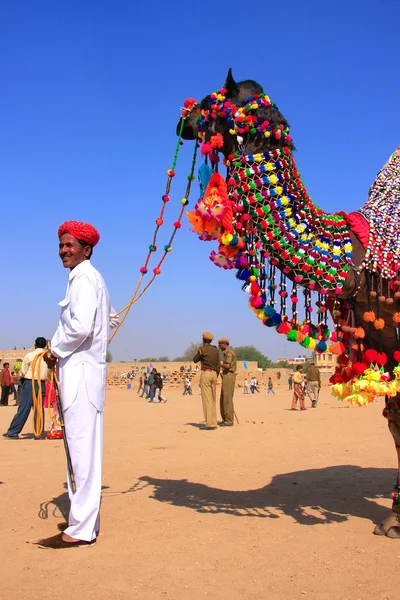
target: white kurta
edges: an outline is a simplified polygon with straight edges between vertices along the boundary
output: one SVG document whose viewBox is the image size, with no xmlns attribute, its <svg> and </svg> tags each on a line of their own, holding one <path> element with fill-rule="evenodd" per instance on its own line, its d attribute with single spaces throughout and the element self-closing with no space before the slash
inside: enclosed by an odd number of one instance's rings
<svg viewBox="0 0 400 600">
<path fill-rule="evenodd" d="M 101 275 L 91 264 L 89 260 L 85 260 L 70 272 L 65 299 L 60 302 L 61 310 L 59 325 L 51 343 L 51 352 L 58 357 L 58 373 L 66 436 L 68 442 L 76 484 L 76 493 L 73 495 L 68 477 L 68 488 L 71 505 L 66 533 L 76 539 L 90 541 L 95 538 L 99 523 L 103 442 L 103 416 L 106 382 L 106 357 L 110 328 L 110 316 L 113 312 L 106 286 Z"/>
</svg>

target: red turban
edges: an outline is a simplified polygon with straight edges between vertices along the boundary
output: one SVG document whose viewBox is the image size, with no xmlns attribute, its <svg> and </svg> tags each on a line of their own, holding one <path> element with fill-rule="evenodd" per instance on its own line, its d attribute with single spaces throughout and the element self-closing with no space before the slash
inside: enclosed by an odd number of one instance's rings
<svg viewBox="0 0 400 600">
<path fill-rule="evenodd" d="M 100 235 L 96 228 L 91 225 L 87 223 L 74 221 L 67 221 L 60 226 L 58 230 L 58 237 L 60 238 L 63 234 L 67 233 L 71 235 L 76 239 L 81 240 L 85 242 L 91 246 L 95 246 L 98 242 L 100 238 Z"/>
</svg>

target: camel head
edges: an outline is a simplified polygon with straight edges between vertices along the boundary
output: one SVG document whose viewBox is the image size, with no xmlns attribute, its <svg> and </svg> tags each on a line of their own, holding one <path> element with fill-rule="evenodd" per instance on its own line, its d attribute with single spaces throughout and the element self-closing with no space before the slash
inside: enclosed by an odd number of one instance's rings
<svg viewBox="0 0 400 600">
<path fill-rule="evenodd" d="M 206 144 L 217 134 L 222 135 L 220 148 L 226 157 L 241 145 L 247 153 L 251 153 L 270 150 L 285 146 L 293 149 L 292 140 L 290 136 L 288 123 L 276 106 L 264 92 L 262 86 L 253 80 L 235 81 L 232 75 L 233 70 L 229 69 L 224 87 L 218 91 L 206 96 L 199 104 L 190 99 L 186 118 L 182 132 L 182 138 L 188 140 L 198 140 Z M 181 127 L 180 120 L 177 127 L 178 135 Z"/>
</svg>

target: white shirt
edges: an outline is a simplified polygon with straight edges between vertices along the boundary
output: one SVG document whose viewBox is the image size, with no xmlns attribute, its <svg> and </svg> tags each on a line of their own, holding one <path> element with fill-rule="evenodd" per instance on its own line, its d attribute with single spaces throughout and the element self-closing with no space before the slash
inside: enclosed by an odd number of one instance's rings
<svg viewBox="0 0 400 600">
<path fill-rule="evenodd" d="M 75 401 L 80 385 L 85 385 L 87 394 L 91 403 L 100 411 L 104 410 L 107 365 L 106 360 L 110 327 L 110 315 L 115 312 L 111 305 L 109 294 L 102 276 L 92 265 L 89 260 L 85 260 L 70 271 L 65 298 L 59 303 L 61 314 L 58 327 L 51 342 L 51 352 L 59 358 L 58 365 L 58 373 L 60 385 L 62 408 L 66 409 Z"/>
</svg>

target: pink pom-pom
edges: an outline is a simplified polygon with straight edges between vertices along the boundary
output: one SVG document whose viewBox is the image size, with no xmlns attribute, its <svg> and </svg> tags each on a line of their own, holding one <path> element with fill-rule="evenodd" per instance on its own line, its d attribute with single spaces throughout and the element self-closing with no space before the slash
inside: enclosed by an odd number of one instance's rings
<svg viewBox="0 0 400 600">
<path fill-rule="evenodd" d="M 250 300 L 250 303 L 253 308 L 260 308 L 264 303 L 264 302 L 261 296 L 252 296 Z"/>
</svg>

